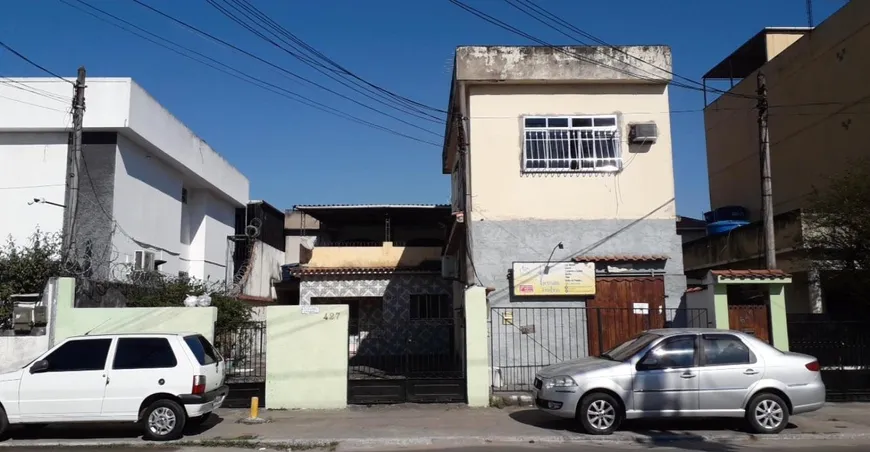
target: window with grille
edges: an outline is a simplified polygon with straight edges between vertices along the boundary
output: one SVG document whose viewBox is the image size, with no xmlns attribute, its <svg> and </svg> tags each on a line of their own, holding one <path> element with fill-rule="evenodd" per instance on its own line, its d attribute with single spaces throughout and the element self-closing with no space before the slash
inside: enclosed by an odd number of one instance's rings
<svg viewBox="0 0 870 452">
<path fill-rule="evenodd" d="M 523 172 L 618 172 L 622 167 L 621 149 L 616 116 L 612 115 L 600 116 L 524 117 L 524 128 Z"/>
<path fill-rule="evenodd" d="M 453 312 L 450 297 L 444 294 L 412 294 L 410 297 L 410 316 L 411 320 L 429 319 L 445 319 L 453 317 Z"/>
</svg>

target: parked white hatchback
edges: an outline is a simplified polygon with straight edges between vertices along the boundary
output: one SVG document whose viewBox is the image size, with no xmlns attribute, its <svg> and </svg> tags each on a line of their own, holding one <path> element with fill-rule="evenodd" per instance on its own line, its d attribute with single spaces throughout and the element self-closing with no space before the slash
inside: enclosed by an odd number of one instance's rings
<svg viewBox="0 0 870 452">
<path fill-rule="evenodd" d="M 89 422 L 129 422 L 142 424 L 145 439 L 164 441 L 180 438 L 185 427 L 201 423 L 216 409 L 220 407 L 229 390 L 224 384 L 224 361 L 206 338 L 198 334 L 113 334 L 80 336 L 67 339 L 19 370 L 0 374 L 0 435 L 6 432 L 10 425 Z"/>
</svg>

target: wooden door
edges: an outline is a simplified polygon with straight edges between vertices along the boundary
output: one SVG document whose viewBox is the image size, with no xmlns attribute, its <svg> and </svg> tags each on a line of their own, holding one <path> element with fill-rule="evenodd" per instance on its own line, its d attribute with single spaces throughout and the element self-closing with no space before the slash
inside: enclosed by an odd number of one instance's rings
<svg viewBox="0 0 870 452">
<path fill-rule="evenodd" d="M 770 344 L 769 323 L 769 313 L 767 305 L 733 305 L 729 307 L 729 321 L 730 329 L 739 331 L 756 336 L 759 339 Z"/>
<path fill-rule="evenodd" d="M 596 282 L 596 293 L 595 298 L 587 302 L 587 335 L 590 355 L 597 356 L 602 352 L 609 350 L 645 330 L 664 327 L 665 321 L 664 301 L 665 295 L 663 277 L 617 277 L 615 278 L 598 278 Z M 636 308 L 635 303 L 644 305 Z"/>
</svg>

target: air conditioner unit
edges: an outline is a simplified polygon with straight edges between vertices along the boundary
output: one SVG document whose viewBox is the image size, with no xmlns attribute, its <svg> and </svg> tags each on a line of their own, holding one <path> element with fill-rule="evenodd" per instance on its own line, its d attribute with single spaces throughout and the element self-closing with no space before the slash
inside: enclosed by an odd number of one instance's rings
<svg viewBox="0 0 870 452">
<path fill-rule="evenodd" d="M 631 143 L 636 144 L 656 143 L 658 134 L 657 131 L 657 127 L 655 123 L 645 123 L 641 124 L 629 124 L 629 138 Z"/>
<path fill-rule="evenodd" d="M 134 253 L 134 269 L 142 271 L 151 271 L 155 270 L 155 256 L 153 252 L 144 250 L 136 250 Z"/>
<path fill-rule="evenodd" d="M 441 261 L 441 274 L 443 278 L 449 279 L 456 278 L 458 273 L 458 263 L 457 259 L 453 256 L 442 256 Z"/>
</svg>

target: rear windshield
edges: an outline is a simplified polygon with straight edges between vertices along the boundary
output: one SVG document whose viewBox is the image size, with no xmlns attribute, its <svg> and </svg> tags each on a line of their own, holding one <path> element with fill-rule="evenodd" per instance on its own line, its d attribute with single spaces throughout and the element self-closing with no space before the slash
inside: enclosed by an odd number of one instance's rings
<svg viewBox="0 0 870 452">
<path fill-rule="evenodd" d="M 204 337 L 200 335 L 193 335 L 191 336 L 186 336 L 184 339 L 186 343 L 196 358 L 200 365 L 208 365 L 216 363 L 219 359 L 216 352 L 208 340 Z"/>
</svg>

